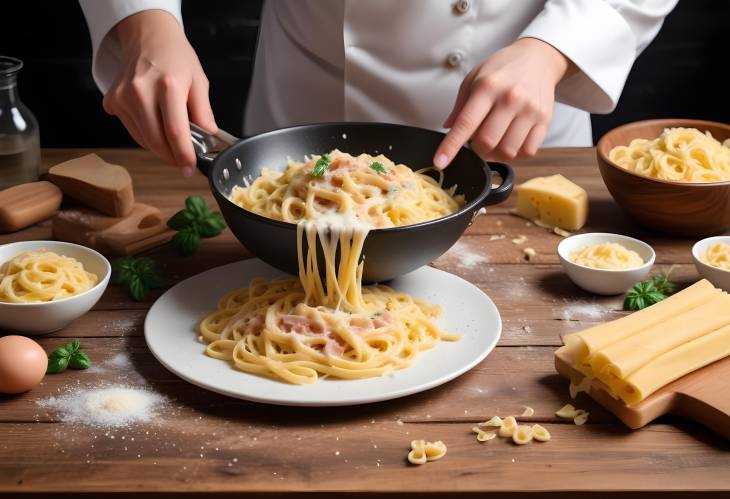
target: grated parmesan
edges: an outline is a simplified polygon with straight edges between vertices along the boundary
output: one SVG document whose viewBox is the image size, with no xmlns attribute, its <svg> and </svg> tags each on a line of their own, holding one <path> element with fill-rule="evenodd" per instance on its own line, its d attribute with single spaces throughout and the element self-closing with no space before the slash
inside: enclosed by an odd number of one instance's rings
<svg viewBox="0 0 730 499">
<path fill-rule="evenodd" d="M 145 423 L 150 422 L 156 418 L 160 410 L 168 401 L 165 397 L 157 393 L 144 389 L 121 385 L 111 385 L 103 387 L 88 389 L 72 389 L 57 397 L 53 396 L 37 401 L 40 407 L 51 409 L 57 412 L 61 421 L 101 427 L 115 427 L 128 426 L 134 423 Z"/>
</svg>

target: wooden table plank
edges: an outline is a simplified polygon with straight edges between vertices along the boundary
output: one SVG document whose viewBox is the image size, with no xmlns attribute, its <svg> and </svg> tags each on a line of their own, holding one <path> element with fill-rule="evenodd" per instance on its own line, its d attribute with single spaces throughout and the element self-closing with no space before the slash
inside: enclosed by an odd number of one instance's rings
<svg viewBox="0 0 730 499">
<path fill-rule="evenodd" d="M 96 364 L 91 371 L 70 371 L 47 377 L 41 386 L 26 394 L 0 397 L 0 492 L 152 492 L 268 492 L 289 495 L 299 492 L 375 491 L 385 493 L 450 491 L 495 492 L 644 491 L 729 491 L 730 445 L 694 423 L 667 416 L 639 431 L 628 431 L 614 417 L 582 395 L 575 404 L 590 411 L 589 422 L 581 428 L 554 417 L 554 411 L 568 401 L 566 382 L 556 375 L 551 356 L 561 336 L 622 315 L 620 297 L 595 297 L 576 288 L 561 271 L 555 251 L 560 238 L 511 214 L 514 197 L 476 220 L 458 244 L 432 265 L 469 280 L 490 295 L 500 309 L 505 327 L 498 348 L 471 372 L 439 388 L 398 400 L 350 408 L 313 409 L 266 406 L 225 397 L 192 386 L 166 371 L 147 350 L 142 337 L 144 315 L 155 299 L 172 285 L 199 272 L 250 256 L 229 232 L 205 242 L 194 258 L 179 257 L 167 246 L 148 252 L 159 261 L 165 285 L 141 302 L 132 302 L 120 288 L 110 287 L 93 311 L 63 330 L 38 340 L 48 351 L 75 336 L 80 339 Z M 515 167 L 519 183 L 534 176 L 560 172 L 588 190 L 591 202 L 590 221 L 583 231 L 619 232 L 645 240 L 657 250 L 657 272 L 676 264 L 672 275 L 683 285 L 698 279 L 689 250 L 693 241 L 651 233 L 633 225 L 614 204 L 598 173 L 593 149 L 549 149 Z M 141 386 L 163 394 L 172 400 L 156 423 L 109 430 L 59 422 L 58 415 L 37 406 L 36 401 L 74 386 L 94 386 L 114 383 Z M 94 150 L 107 160 L 127 166 L 134 179 L 137 199 L 159 207 L 168 215 L 181 208 L 186 194 L 201 194 L 213 204 L 205 179 L 199 175 L 186 179 L 142 150 Z M 469 430 L 474 423 L 496 415 L 520 413 L 524 404 L 537 411 L 530 420 L 543 422 L 555 437 L 550 443 L 518 447 L 502 440 L 479 444 Z M 411 438 L 443 439 L 450 448 L 446 458 L 419 468 L 406 465 L 405 458 Z M 16 233 L 0 235 L 0 244 L 19 240 L 51 238 L 49 222 Z M 69 149 L 42 151 L 45 167 L 92 150 Z M 537 259 L 526 263 L 522 251 L 527 246 L 537 250 Z M 511 241 L 521 234 L 528 240 L 519 246 Z"/>
<path fill-rule="evenodd" d="M 547 483 L 551 491 L 592 490 L 616 491 L 633 490 L 685 490 L 700 491 L 725 490 L 728 479 L 716 470 L 730 468 L 730 453 L 727 448 L 709 445 L 713 438 L 703 430 L 688 423 L 679 427 L 658 424 L 634 433 L 615 425 L 548 425 L 553 440 L 519 447 L 499 438 L 480 445 L 467 424 L 439 423 L 409 424 L 376 420 L 317 425 L 292 423 L 272 424 L 262 419 L 253 424 L 228 415 L 223 418 L 202 413 L 195 421 L 177 420 L 174 427 L 153 427 L 114 431 L 83 430 L 71 431 L 54 424 L 5 424 L 0 427 L 3 446 L 26 446 L 3 465 L 2 492 L 33 491 L 196 491 L 283 492 L 301 490 L 317 492 L 369 490 L 387 492 L 403 491 L 436 492 L 488 491 L 493 492 L 545 490 Z M 408 465 L 405 459 L 411 438 L 443 440 L 449 448 L 445 459 L 419 467 Z"/>
</svg>

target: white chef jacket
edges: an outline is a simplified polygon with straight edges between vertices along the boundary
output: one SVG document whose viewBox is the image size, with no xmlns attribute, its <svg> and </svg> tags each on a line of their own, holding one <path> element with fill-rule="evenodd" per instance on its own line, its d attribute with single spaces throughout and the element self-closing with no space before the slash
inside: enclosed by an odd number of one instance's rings
<svg viewBox="0 0 730 499">
<path fill-rule="evenodd" d="M 592 144 L 589 112 L 607 113 L 614 109 L 634 60 L 659 31 L 664 18 L 678 0 L 266 0 L 263 9 L 253 77 L 244 120 L 245 135 L 297 124 L 330 121 L 375 121 L 399 123 L 440 130 L 452 107 L 461 81 L 470 70 L 494 52 L 522 37 L 538 38 L 557 48 L 576 65 L 578 71 L 557 86 L 552 122 L 544 146 L 584 146 Z M 110 30 L 123 18 L 145 9 L 162 9 L 172 14 L 182 24 L 180 0 L 79 0 L 91 32 L 93 48 L 93 76 L 103 93 L 111 86 L 119 66 L 119 44 Z"/>
</svg>

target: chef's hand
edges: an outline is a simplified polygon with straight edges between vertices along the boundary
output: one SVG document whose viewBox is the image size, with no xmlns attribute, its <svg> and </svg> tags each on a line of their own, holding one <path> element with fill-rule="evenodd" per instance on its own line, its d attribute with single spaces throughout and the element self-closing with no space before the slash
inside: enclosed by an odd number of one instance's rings
<svg viewBox="0 0 730 499">
<path fill-rule="evenodd" d="M 196 161 L 189 130 L 189 120 L 211 132 L 217 132 L 217 127 L 208 98 L 208 81 L 196 55 L 177 20 L 169 13 L 159 10 L 146 10 L 126 18 L 115 27 L 115 33 L 119 38 L 121 49 L 121 66 L 115 81 L 104 97 L 103 105 L 107 113 L 118 116 L 133 138 L 143 147 L 148 149 L 167 162 L 182 167 L 182 173 L 186 176 L 192 175 Z"/>
<path fill-rule="evenodd" d="M 566 74 L 571 64 L 563 54 L 545 42 L 531 38 L 524 38 L 498 51 L 474 68 L 465 78 L 461 85 L 452 111 L 443 126 L 451 129 L 438 148 L 434 157 L 434 165 L 444 169 L 467 141 L 471 141 L 471 147 L 483 159 L 509 160 L 519 157 L 533 156 L 544 140 L 551 121 L 555 87 Z"/>
</svg>

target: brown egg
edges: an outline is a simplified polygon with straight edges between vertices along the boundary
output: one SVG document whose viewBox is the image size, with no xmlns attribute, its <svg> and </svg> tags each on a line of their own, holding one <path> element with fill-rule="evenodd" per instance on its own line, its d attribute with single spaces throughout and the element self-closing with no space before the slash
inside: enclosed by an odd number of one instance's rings
<svg viewBox="0 0 730 499">
<path fill-rule="evenodd" d="M 41 346 L 31 339 L 21 336 L 13 335 L 0 338 L 0 393 L 23 393 L 38 385 L 45 375 L 48 363 L 47 355 Z"/>
</svg>

